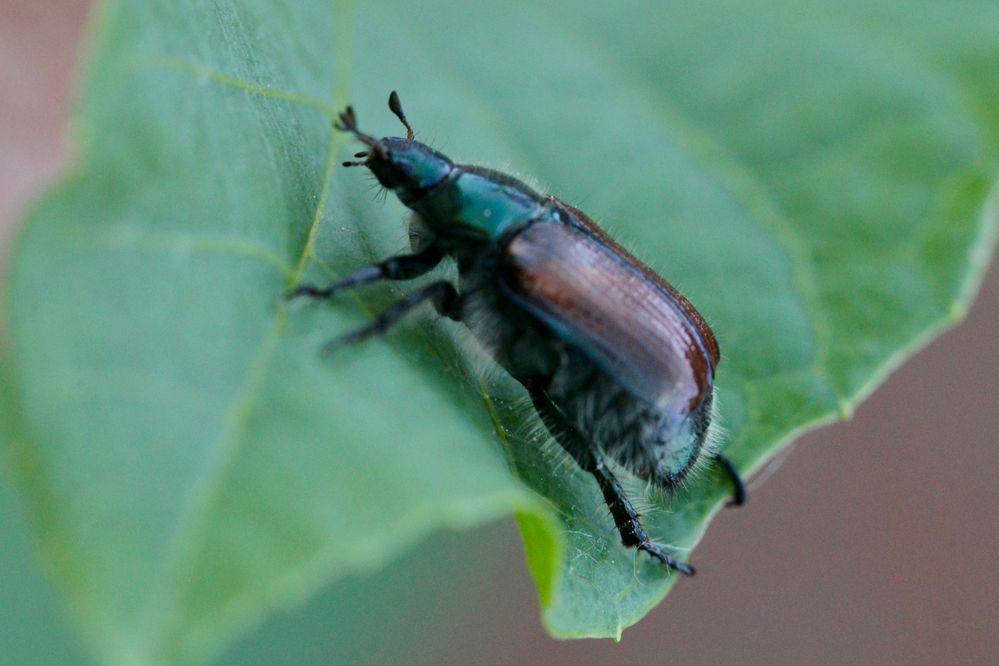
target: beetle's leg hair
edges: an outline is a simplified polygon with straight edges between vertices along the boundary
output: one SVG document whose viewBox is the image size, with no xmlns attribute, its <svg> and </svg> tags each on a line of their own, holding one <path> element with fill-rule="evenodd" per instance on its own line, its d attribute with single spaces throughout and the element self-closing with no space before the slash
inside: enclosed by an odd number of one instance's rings
<svg viewBox="0 0 999 666">
<path fill-rule="evenodd" d="M 313 285 L 302 285 L 288 293 L 286 298 L 305 296 L 312 298 L 330 298 L 342 291 L 385 279 L 394 280 L 408 280 L 421 276 L 436 267 L 444 257 L 444 251 L 432 245 L 415 254 L 394 256 L 379 263 L 362 268 L 350 275 L 324 288 L 320 288 Z"/>
<path fill-rule="evenodd" d="M 606 465 L 602 454 L 589 444 L 553 403 L 541 386 L 537 384 L 528 388 L 535 408 L 545 426 L 556 440 L 576 461 L 582 469 L 595 477 L 613 517 L 623 543 L 627 547 L 636 546 L 669 567 L 686 575 L 692 575 L 696 572 L 693 567 L 676 559 L 653 542 L 640 523 L 640 516 L 626 496 L 620 484 Z"/>
<path fill-rule="evenodd" d="M 741 476 L 733 463 L 725 456 L 720 454 L 716 456 L 715 461 L 725 477 L 729 480 L 733 487 L 732 497 L 726 506 L 742 506 L 747 501 L 747 492 L 745 484 Z"/>
<path fill-rule="evenodd" d="M 397 321 L 407 313 L 425 301 L 430 300 L 438 311 L 449 311 L 458 297 L 457 291 L 451 283 L 444 281 L 438 281 L 430 284 L 409 294 L 395 303 L 380 315 L 369 325 L 332 341 L 324 347 L 324 351 L 328 353 L 333 351 L 340 347 L 361 342 L 373 336 L 383 334 Z"/>
</svg>

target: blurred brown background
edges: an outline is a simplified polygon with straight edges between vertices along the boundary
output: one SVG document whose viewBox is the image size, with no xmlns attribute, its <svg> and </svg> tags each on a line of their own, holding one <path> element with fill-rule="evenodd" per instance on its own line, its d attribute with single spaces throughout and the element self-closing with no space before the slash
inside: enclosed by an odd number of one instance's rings
<svg viewBox="0 0 999 666">
<path fill-rule="evenodd" d="M 901 369 L 860 408 L 854 420 L 803 437 L 778 471 L 755 491 L 747 508 L 725 512 L 714 522 L 694 558 L 701 574 L 679 584 L 670 597 L 616 645 L 608 641 L 555 642 L 540 627 L 535 596 L 512 521 L 470 535 L 495 547 L 490 558 L 461 556 L 462 539 L 448 536 L 453 551 L 440 578 L 463 582 L 448 592 L 446 604 L 428 597 L 421 642 L 406 647 L 410 660 L 419 663 L 642 663 L 999 664 L 999 514 L 999 455 L 995 434 L 999 429 L 999 335 L 999 272 L 992 270 L 966 324 L 937 341 Z M 0 251 L 6 256 L 17 218 L 67 161 L 65 128 L 81 33 L 88 4 L 80 0 L 4 0 L 0 6 L 0 224 Z"/>
</svg>

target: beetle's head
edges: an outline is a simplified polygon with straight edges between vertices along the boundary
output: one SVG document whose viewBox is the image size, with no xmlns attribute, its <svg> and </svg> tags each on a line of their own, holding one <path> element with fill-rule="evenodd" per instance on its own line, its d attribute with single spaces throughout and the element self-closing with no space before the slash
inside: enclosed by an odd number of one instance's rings
<svg viewBox="0 0 999 666">
<path fill-rule="evenodd" d="M 341 113 L 335 126 L 337 130 L 349 132 L 367 146 L 367 150 L 355 154 L 355 158 L 364 158 L 360 161 L 343 162 L 344 166 L 367 166 L 383 186 L 394 191 L 404 204 L 409 204 L 447 177 L 454 165 L 448 158 L 429 147 L 413 139 L 413 132 L 404 114 L 397 95 L 394 90 L 389 97 L 389 107 L 407 129 L 407 138 L 389 137 L 377 139 L 357 129 L 356 115 L 350 105 Z"/>
</svg>

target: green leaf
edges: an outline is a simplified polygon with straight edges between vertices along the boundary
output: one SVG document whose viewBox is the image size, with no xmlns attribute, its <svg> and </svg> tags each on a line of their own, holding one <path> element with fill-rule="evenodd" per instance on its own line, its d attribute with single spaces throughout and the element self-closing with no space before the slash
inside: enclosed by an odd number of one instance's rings
<svg viewBox="0 0 999 666">
<path fill-rule="evenodd" d="M 284 303 L 283 291 L 301 281 L 325 281 L 408 246 L 401 204 L 373 198 L 370 179 L 337 163 L 358 148 L 330 127 L 335 111 L 350 101 L 370 133 L 399 133 L 384 99 L 396 87 L 419 134 L 460 160 L 506 166 L 587 210 L 686 293 L 713 324 L 723 351 L 718 381 L 728 454 L 748 475 L 798 432 L 849 413 L 912 350 L 965 313 L 994 245 L 996 213 L 986 206 L 996 171 L 999 130 L 999 9 L 989 2 L 799 2 L 643 3 L 626 11 L 606 3 L 423 3 L 409 10 L 392 3 L 200 2 L 184 7 L 160 1 L 107 3 L 94 22 L 92 53 L 75 128 L 81 146 L 76 168 L 31 212 L 9 263 L 4 378 L 8 461 L 50 569 L 90 647 L 105 662 L 200 661 L 217 652 L 238 629 L 342 576 L 374 571 L 432 530 L 469 526 L 517 512 L 549 629 L 555 636 L 617 636 L 663 598 L 676 576 L 621 546 L 595 484 L 541 434 L 519 387 L 490 363 L 460 326 L 422 314 L 383 339 L 326 358 L 318 354 L 323 342 L 364 322 L 409 286 L 368 288 L 329 306 Z M 719 475 L 704 474 L 673 498 L 645 497 L 647 528 L 685 557 L 729 492 Z"/>
<path fill-rule="evenodd" d="M 34 554 L 18 500 L 4 473 L 0 478 L 0 537 L 0 579 L 3 583 L 0 587 L 0 650 L 5 662 L 22 666 L 54 664 L 88 664 L 68 624 L 60 612 L 59 599 L 50 581 L 43 576 Z"/>
</svg>

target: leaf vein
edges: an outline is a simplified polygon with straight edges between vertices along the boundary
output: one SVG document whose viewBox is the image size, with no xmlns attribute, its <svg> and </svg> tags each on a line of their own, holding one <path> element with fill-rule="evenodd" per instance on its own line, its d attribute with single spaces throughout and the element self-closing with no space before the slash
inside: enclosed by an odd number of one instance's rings
<svg viewBox="0 0 999 666">
<path fill-rule="evenodd" d="M 227 417 L 220 436 L 211 448 L 213 454 L 190 496 L 189 504 L 178 521 L 178 529 L 169 547 L 171 554 L 165 559 L 167 566 L 151 589 L 151 596 L 160 596 L 163 601 L 148 604 L 151 614 L 155 608 L 162 608 L 165 612 L 152 620 L 163 624 L 154 626 L 154 635 L 161 641 L 167 641 L 170 628 L 181 610 L 180 605 L 182 592 L 186 585 L 170 584 L 184 579 L 183 572 L 188 571 L 199 553 L 206 533 L 210 507 L 218 498 L 219 490 L 240 446 L 241 438 L 266 379 L 267 371 L 287 323 L 287 307 L 281 304 L 234 397 L 231 405 L 226 411 Z M 327 153 L 320 197 L 310 224 L 307 240 L 288 278 L 290 284 L 297 284 L 314 254 L 315 238 L 329 199 L 338 152 L 342 141 L 340 133 L 331 132 Z M 342 97 L 345 89 L 338 85 L 337 96 Z M 344 71 L 340 71 L 337 80 L 342 82 Z"/>
<path fill-rule="evenodd" d="M 322 112 L 329 117 L 333 117 L 336 108 L 323 100 L 308 95 L 248 82 L 233 76 L 212 68 L 192 63 L 170 56 L 162 54 L 158 54 L 139 59 L 139 63 L 154 67 L 158 67 L 189 74 L 199 79 L 209 79 L 226 86 L 234 88 L 265 97 L 299 104 Z"/>
</svg>

